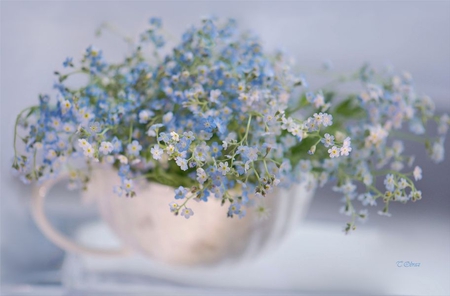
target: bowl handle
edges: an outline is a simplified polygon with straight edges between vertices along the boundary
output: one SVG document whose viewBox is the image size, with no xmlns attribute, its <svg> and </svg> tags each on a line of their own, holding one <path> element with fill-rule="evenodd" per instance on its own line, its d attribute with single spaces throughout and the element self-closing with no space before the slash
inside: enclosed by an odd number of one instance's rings
<svg viewBox="0 0 450 296">
<path fill-rule="evenodd" d="M 44 202 L 48 192 L 52 187 L 60 181 L 68 178 L 68 175 L 62 175 L 61 177 L 45 181 L 43 184 L 37 185 L 33 188 L 32 204 L 32 211 L 33 217 L 39 229 L 43 232 L 46 237 L 56 245 L 66 251 L 81 254 L 85 254 L 99 256 L 125 256 L 130 254 L 130 250 L 124 247 L 117 249 L 102 249 L 89 247 L 81 245 L 66 237 L 53 227 L 46 217 L 44 210 Z"/>
</svg>

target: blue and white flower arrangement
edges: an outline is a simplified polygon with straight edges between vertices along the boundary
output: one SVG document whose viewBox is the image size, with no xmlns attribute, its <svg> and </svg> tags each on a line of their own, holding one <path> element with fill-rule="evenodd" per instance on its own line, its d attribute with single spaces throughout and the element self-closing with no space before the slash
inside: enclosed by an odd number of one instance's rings
<svg viewBox="0 0 450 296">
<path fill-rule="evenodd" d="M 449 115 L 437 116 L 431 98 L 416 94 L 410 74 L 377 73 L 367 65 L 349 78 L 361 81 L 361 92 L 344 97 L 329 88 L 311 92 L 304 78 L 293 71 L 290 59 L 280 52 L 267 53 L 256 35 L 239 31 L 234 20 L 203 19 L 199 27 L 190 27 L 182 36 L 181 42 L 165 55 L 161 56 L 165 42 L 160 18 L 151 18 L 149 29 L 140 35 L 140 40 L 129 55 L 120 63 L 108 63 L 99 49 L 90 45 L 79 63 L 69 56 L 63 63 L 64 71 L 54 72 L 58 80 L 54 86 L 58 93 L 54 103 L 48 95 L 39 95 L 39 104 L 23 110 L 17 117 L 14 142 L 15 155 L 13 165 L 14 171 L 26 183 L 54 178 L 64 171 L 70 171 L 70 188 L 87 188 L 92 167 L 97 163 L 108 165 L 121 177 L 121 184 L 111 184 L 111 190 L 121 196 L 132 197 L 136 195 L 133 184 L 138 178 L 174 187 L 174 201 L 168 201 L 170 212 L 189 218 L 195 213 L 188 207 L 191 201 L 206 202 L 212 198 L 219 199 L 228 209 L 223 214 L 242 217 L 251 209 L 266 214 L 268 210 L 259 202 L 276 187 L 284 187 L 300 182 L 309 182 L 309 187 L 334 182 L 334 190 L 344 195 L 342 213 L 352 217 L 344 231 L 355 229 L 356 220 L 365 220 L 368 215 L 367 206 L 383 205 L 378 214 L 389 215 L 389 203 L 421 200 L 422 196 L 415 183 L 422 178 L 422 169 L 414 164 L 414 157 L 404 155 L 402 137 L 423 141 L 432 160 L 439 163 L 444 157 L 443 142 L 450 122 Z M 86 75 L 89 81 L 82 87 L 72 88 L 64 83 L 73 75 Z M 428 121 L 437 122 L 439 136 L 429 139 L 425 134 Z M 24 152 L 15 147 L 20 138 L 25 143 Z M 384 188 L 376 185 L 379 178 L 384 179 Z M 18 128 L 22 128 L 25 136 L 19 136 Z"/>
</svg>

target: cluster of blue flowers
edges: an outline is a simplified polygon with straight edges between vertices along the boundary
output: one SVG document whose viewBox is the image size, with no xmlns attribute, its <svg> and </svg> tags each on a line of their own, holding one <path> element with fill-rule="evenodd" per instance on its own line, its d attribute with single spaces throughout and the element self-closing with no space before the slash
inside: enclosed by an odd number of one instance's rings
<svg viewBox="0 0 450 296">
<path fill-rule="evenodd" d="M 58 96 L 55 104 L 50 104 L 50 96 L 40 96 L 40 104 L 26 109 L 17 117 L 15 136 L 19 125 L 27 130 L 24 155 L 16 151 L 13 167 L 24 182 L 41 181 L 57 176 L 62 170 L 70 170 L 70 188 L 85 188 L 89 180 L 89 171 L 95 163 L 105 163 L 116 169 L 122 181 L 113 188 L 118 195 L 135 196 L 133 179 L 142 178 L 174 187 L 176 201 L 170 203 L 170 211 L 188 218 L 195 213 L 188 206 L 188 201 L 206 202 L 211 198 L 219 199 L 228 206 L 227 215 L 242 217 L 253 206 L 259 213 L 267 213 L 262 199 L 277 186 L 286 187 L 298 182 L 308 182 L 312 188 L 316 179 L 321 187 L 330 180 L 336 182 L 335 190 L 343 194 L 345 203 L 342 212 L 353 217 L 346 230 L 354 229 L 356 219 L 367 219 L 367 210 L 356 211 L 353 202 L 356 197 L 364 206 L 375 205 L 380 197 L 386 205 L 380 213 L 388 215 L 389 202 L 417 200 L 422 196 L 413 183 L 422 177 L 419 166 L 410 173 L 403 173 L 404 169 L 413 165 L 413 159 L 403 155 L 403 142 L 393 140 L 405 122 L 416 135 L 424 134 L 427 119 L 437 120 L 440 139 L 426 140 L 432 159 L 439 163 L 443 158 L 443 138 L 448 130 L 449 116 L 435 117 L 432 100 L 414 93 L 409 75 L 388 75 L 377 82 L 365 66 L 359 75 L 365 91 L 336 103 L 335 94 L 326 90 L 309 92 L 304 78 L 293 73 L 289 59 L 280 52 L 266 54 L 259 39 L 250 33 L 239 31 L 234 20 L 204 19 L 199 27 L 192 27 L 182 35 L 181 42 L 164 57 L 159 56 L 164 43 L 161 19 L 151 18 L 149 29 L 140 36 L 140 42 L 121 64 L 109 64 L 100 50 L 92 46 L 88 47 L 78 69 L 71 58 L 65 59 L 63 66 L 74 70 L 64 75 L 56 71 Z M 84 87 L 73 89 L 64 84 L 67 78 L 76 74 L 89 75 L 89 82 Z M 385 174 L 386 191 L 375 188 L 376 177 Z M 356 181 L 364 185 L 365 192 L 358 195 Z"/>
</svg>

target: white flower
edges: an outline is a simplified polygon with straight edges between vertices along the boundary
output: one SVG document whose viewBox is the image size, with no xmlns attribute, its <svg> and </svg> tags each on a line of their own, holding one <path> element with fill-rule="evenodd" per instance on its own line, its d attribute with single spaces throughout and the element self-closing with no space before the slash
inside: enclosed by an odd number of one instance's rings
<svg viewBox="0 0 450 296">
<path fill-rule="evenodd" d="M 317 109 L 324 105 L 325 103 L 325 101 L 322 93 L 320 93 L 316 95 L 313 101 L 314 107 Z"/>
<path fill-rule="evenodd" d="M 378 214 L 382 216 L 391 217 L 392 216 L 389 212 L 381 211 L 381 210 L 377 212 Z"/>
<path fill-rule="evenodd" d="M 349 154 L 352 150 L 352 148 L 347 146 L 344 146 L 341 148 L 340 149 L 341 156 L 348 156 Z"/>
<path fill-rule="evenodd" d="M 186 70 L 182 72 L 181 75 L 184 79 L 187 79 L 190 75 L 189 71 Z"/>
<path fill-rule="evenodd" d="M 324 144 L 324 146 L 328 148 L 330 146 L 334 145 L 334 141 L 335 137 L 334 136 L 327 133 L 323 136 L 325 137 L 320 141 Z"/>
<path fill-rule="evenodd" d="M 367 173 L 363 174 L 363 183 L 366 185 L 371 185 L 373 182 L 373 177 L 370 173 Z"/>
<path fill-rule="evenodd" d="M 187 219 L 189 219 L 191 215 L 192 216 L 194 214 L 192 210 L 193 209 L 187 208 L 183 209 L 181 212 L 181 216 L 183 216 Z"/>
<path fill-rule="evenodd" d="M 388 135 L 388 132 L 383 128 L 379 125 L 369 128 L 370 132 L 370 133 L 368 137 L 366 139 L 366 146 L 368 147 L 372 144 L 376 146 L 380 144 Z"/>
<path fill-rule="evenodd" d="M 155 130 L 150 127 L 147 132 L 147 135 L 150 137 L 155 137 L 157 135 Z"/>
<path fill-rule="evenodd" d="M 369 192 L 367 192 L 367 193 L 359 195 L 358 198 L 358 200 L 360 200 L 363 206 L 367 206 L 368 205 L 372 206 L 376 206 L 377 204 L 375 199 L 371 193 Z"/>
<path fill-rule="evenodd" d="M 347 215 L 345 216 L 349 216 L 353 213 L 352 212 L 349 207 L 348 207 L 344 205 L 339 209 L 339 213 L 342 214 Z"/>
<path fill-rule="evenodd" d="M 211 102 L 215 102 L 216 104 L 217 100 L 221 94 L 221 91 L 217 89 L 218 90 L 212 90 L 210 93 L 210 98 L 209 98 Z"/>
<path fill-rule="evenodd" d="M 56 158 L 57 156 L 56 152 L 52 149 L 51 149 L 47 151 L 45 158 L 49 160 L 52 160 Z"/>
<path fill-rule="evenodd" d="M 153 112 L 152 112 L 149 110 L 141 110 L 139 114 L 139 123 L 145 124 L 146 123 L 150 120 L 151 116 L 153 116 Z"/>
<path fill-rule="evenodd" d="M 78 139 L 78 145 L 84 150 L 92 145 L 85 139 Z"/>
<path fill-rule="evenodd" d="M 396 140 L 395 142 L 394 140 L 392 147 L 394 151 L 394 153 L 397 157 L 398 156 L 403 152 L 404 148 L 403 142 L 398 140 Z"/>
<path fill-rule="evenodd" d="M 132 190 L 133 188 L 133 181 L 130 179 L 126 179 L 125 181 L 124 179 L 123 186 L 125 190 L 126 191 L 128 192 Z"/>
<path fill-rule="evenodd" d="M 333 118 L 331 114 L 324 113 L 322 117 L 322 122 L 323 126 L 328 127 L 326 126 L 331 126 L 333 124 L 332 120 Z"/>
<path fill-rule="evenodd" d="M 252 162 L 248 161 L 244 164 L 244 168 L 245 172 L 248 172 L 250 168 L 250 163 Z"/>
<path fill-rule="evenodd" d="M 415 134 L 420 135 L 425 133 L 425 128 L 422 123 L 418 120 L 413 120 L 409 123 L 409 127 L 412 133 L 413 132 Z"/>
<path fill-rule="evenodd" d="M 335 146 L 332 147 L 332 148 L 328 150 L 329 155 L 330 153 L 330 158 L 340 157 L 339 156 L 339 149 Z"/>
<path fill-rule="evenodd" d="M 62 113 L 65 114 L 69 109 L 70 111 L 71 106 L 72 106 L 70 102 L 71 101 L 65 100 L 61 102 L 62 109 Z"/>
<path fill-rule="evenodd" d="M 126 156 L 122 155 L 118 155 L 117 158 L 121 164 L 128 164 L 128 158 Z"/>
<path fill-rule="evenodd" d="M 123 192 L 123 190 L 121 186 L 114 186 L 113 190 L 114 194 L 115 192 L 119 197 L 122 196 Z"/>
<path fill-rule="evenodd" d="M 411 191 L 410 194 L 410 198 L 414 201 L 422 199 L 422 192 L 420 191 Z"/>
<path fill-rule="evenodd" d="M 421 180 L 422 178 L 422 169 L 418 166 L 417 165 L 414 169 L 413 174 L 415 181 Z"/>
<path fill-rule="evenodd" d="M 300 160 L 299 165 L 300 171 L 304 172 L 308 172 L 311 171 L 312 166 L 311 165 L 311 161 L 309 160 Z"/>
<path fill-rule="evenodd" d="M 170 134 L 172 138 L 175 142 L 178 142 L 179 140 L 179 135 L 174 131 L 173 130 Z"/>
<path fill-rule="evenodd" d="M 208 179 L 206 178 L 208 178 L 206 173 L 203 168 L 198 168 L 197 171 L 197 179 L 201 185 L 202 184 Z"/>
<path fill-rule="evenodd" d="M 315 113 L 314 112 L 313 117 L 315 121 L 316 125 L 321 125 L 323 121 L 324 115 L 323 113 Z"/>
<path fill-rule="evenodd" d="M 226 162 L 220 162 L 219 164 L 218 171 L 223 174 L 221 175 L 226 175 L 230 170 L 229 166 L 228 168 L 228 163 Z"/>
<path fill-rule="evenodd" d="M 401 190 L 406 188 L 407 186 L 408 188 L 408 184 L 406 180 L 407 179 L 402 178 L 399 180 L 398 187 Z"/>
<path fill-rule="evenodd" d="M 334 170 L 336 167 L 338 163 L 337 164 L 337 160 L 329 159 L 325 159 L 323 163 L 323 167 L 325 170 L 330 172 Z"/>
<path fill-rule="evenodd" d="M 85 123 L 88 123 L 94 116 L 87 108 L 83 108 L 78 111 L 78 115 L 81 121 Z"/>
<path fill-rule="evenodd" d="M 450 118 L 448 114 L 443 114 L 445 115 L 442 115 L 439 121 L 438 129 L 438 133 L 441 135 L 445 135 L 447 133 L 450 122 Z"/>
<path fill-rule="evenodd" d="M 350 181 L 348 181 L 339 188 L 342 193 L 348 195 L 349 195 L 355 191 L 356 190 L 356 186 Z"/>
<path fill-rule="evenodd" d="M 245 93 L 241 92 L 243 93 L 240 93 L 238 99 L 243 102 L 247 104 L 249 103 L 250 99 L 249 95 Z"/>
<path fill-rule="evenodd" d="M 300 125 L 296 124 L 291 124 L 288 129 L 288 133 L 289 132 L 294 136 L 302 136 L 303 134 L 302 130 Z"/>
<path fill-rule="evenodd" d="M 430 154 L 431 159 L 437 163 L 442 162 L 444 159 L 444 153 L 445 151 L 443 145 L 443 140 L 442 138 L 438 141 L 434 142 L 434 143 L 431 150 L 431 156 Z"/>
<path fill-rule="evenodd" d="M 282 119 L 282 124 L 281 128 L 287 130 L 291 128 L 291 127 L 294 123 L 292 118 L 290 117 L 288 118 L 284 117 L 284 113 Z"/>
<path fill-rule="evenodd" d="M 176 202 L 172 202 L 168 205 L 170 206 L 170 211 L 172 212 L 176 212 L 178 210 L 179 206 Z"/>
<path fill-rule="evenodd" d="M 164 115 L 162 119 L 163 119 L 163 123 L 167 124 L 168 123 L 172 120 L 173 116 L 173 113 L 172 112 L 168 112 L 168 113 Z"/>
<path fill-rule="evenodd" d="M 75 129 L 76 128 L 72 125 L 74 124 L 66 123 L 63 126 L 63 130 L 68 133 L 70 133 L 74 131 Z"/>
<path fill-rule="evenodd" d="M 57 144 L 58 147 L 60 151 L 64 150 L 64 149 L 66 146 L 66 142 L 62 140 L 59 140 Z"/>
<path fill-rule="evenodd" d="M 392 170 L 397 171 L 401 171 L 403 169 L 404 165 L 402 162 L 398 161 L 394 161 L 390 166 Z"/>
<path fill-rule="evenodd" d="M 107 155 L 105 158 L 106 163 L 111 164 L 115 163 L 114 162 L 114 156 L 112 155 Z"/>
<path fill-rule="evenodd" d="M 90 147 L 86 147 L 84 150 L 84 155 L 87 157 L 92 158 L 94 155 L 95 150 L 94 149 L 92 146 L 88 146 Z"/>
<path fill-rule="evenodd" d="M 385 185 L 387 190 L 390 191 L 394 191 L 395 186 L 395 182 L 394 175 L 392 174 L 388 174 L 385 179 L 384 182 Z"/>
<path fill-rule="evenodd" d="M 51 122 L 52 125 L 55 130 L 58 130 L 61 124 L 61 123 L 60 119 L 59 119 L 55 117 L 55 118 L 52 119 Z"/>
<path fill-rule="evenodd" d="M 152 148 L 151 147 L 151 152 L 154 159 L 157 160 L 161 159 L 162 154 L 163 156 L 163 150 L 158 146 L 160 145 L 157 145 Z"/>
<path fill-rule="evenodd" d="M 175 152 L 175 148 L 174 146 L 170 144 L 171 145 L 167 146 L 166 150 L 169 155 L 171 155 Z"/>
<path fill-rule="evenodd" d="M 343 142 L 343 147 L 350 147 L 351 145 L 351 139 L 350 137 L 346 137 Z"/>
<path fill-rule="evenodd" d="M 358 220 L 364 223 L 365 222 L 367 221 L 368 217 L 368 210 L 366 209 L 362 209 L 364 210 L 360 210 L 358 214 Z"/>
<path fill-rule="evenodd" d="M 224 140 L 224 141 L 221 142 L 223 143 L 222 146 L 225 151 L 228 147 L 228 142 Z"/>
<path fill-rule="evenodd" d="M 102 142 L 101 142 L 100 146 L 99 151 L 105 155 L 106 155 L 112 152 L 113 150 L 113 146 L 111 142 L 108 142 L 104 141 Z"/>
</svg>

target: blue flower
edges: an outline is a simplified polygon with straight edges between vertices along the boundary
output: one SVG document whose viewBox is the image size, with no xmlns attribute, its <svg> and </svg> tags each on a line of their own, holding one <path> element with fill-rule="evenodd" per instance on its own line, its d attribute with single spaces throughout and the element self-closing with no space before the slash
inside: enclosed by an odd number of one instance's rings
<svg viewBox="0 0 450 296">
<path fill-rule="evenodd" d="M 249 161 L 253 161 L 257 160 L 258 156 L 258 149 L 254 147 L 245 147 L 243 148 L 242 157 L 245 162 Z"/>
<path fill-rule="evenodd" d="M 217 127 L 219 134 L 223 134 L 226 133 L 227 127 L 224 121 L 219 118 L 215 117 L 213 121 L 214 125 Z"/>
<path fill-rule="evenodd" d="M 195 213 L 191 210 L 193 209 L 188 208 L 184 208 L 186 209 L 181 210 L 181 216 L 183 216 L 187 219 L 188 219 Z"/>
<path fill-rule="evenodd" d="M 161 18 L 155 17 L 153 17 L 149 19 L 149 23 L 155 27 L 156 28 L 161 28 L 162 24 L 162 22 Z"/>
<path fill-rule="evenodd" d="M 188 190 L 182 186 L 179 187 L 179 188 L 175 190 L 175 199 L 182 199 L 186 197 L 186 194 L 190 191 Z"/>
<path fill-rule="evenodd" d="M 222 155 L 221 150 L 222 150 L 222 146 L 217 143 L 218 142 L 213 142 L 211 146 L 211 155 L 215 158 L 220 157 Z"/>
<path fill-rule="evenodd" d="M 158 141 L 163 141 L 164 143 L 168 143 L 170 140 L 170 135 L 164 132 L 161 132 L 158 137 Z"/>
<path fill-rule="evenodd" d="M 210 192 L 207 190 L 206 190 L 202 193 L 198 193 L 200 194 L 196 197 L 197 201 L 201 201 L 199 200 L 206 202 L 208 201 L 208 197 L 210 196 Z"/>
<path fill-rule="evenodd" d="M 177 147 L 178 151 L 182 152 L 184 151 L 188 151 L 189 148 L 191 144 L 191 140 L 190 140 L 185 137 L 182 137 L 178 143 L 177 142 Z"/>
<path fill-rule="evenodd" d="M 90 133 L 95 134 L 99 133 L 101 131 L 101 127 L 99 122 L 90 122 L 88 125 L 88 129 Z"/>
<path fill-rule="evenodd" d="M 127 176 L 130 171 L 130 166 L 128 165 L 121 165 L 119 171 L 119 176 L 123 178 Z"/>
<path fill-rule="evenodd" d="M 112 143 L 113 147 L 113 151 L 116 153 L 120 153 L 122 150 L 122 144 L 120 140 L 116 137 L 114 137 L 111 143 Z"/>
<path fill-rule="evenodd" d="M 120 63 L 108 64 L 101 51 L 93 46 L 87 48 L 76 71 L 89 72 L 91 79 L 78 88 L 66 85 L 64 77 L 54 84 L 58 98 L 53 104 L 48 95 L 39 96 L 39 106 L 24 111 L 18 119 L 16 130 L 26 130 L 29 134 L 15 138 L 23 139 L 26 156 L 15 151 L 13 170 L 27 183 L 35 179 L 42 181 L 57 175 L 66 162 L 98 162 L 115 168 L 122 184 L 114 189 L 119 195 L 134 196 L 132 179 L 147 176 L 162 170 L 176 183 L 187 185 L 175 189 L 175 199 L 187 199 L 191 187 L 194 200 L 207 201 L 210 195 L 227 202 L 237 185 L 242 195 L 234 199 L 225 212 L 230 216 L 244 217 L 246 209 L 255 205 L 255 195 L 261 197 L 277 186 L 288 186 L 294 183 L 308 181 L 308 188 L 313 186 L 308 176 L 316 178 L 320 186 L 329 181 L 338 181 L 337 191 L 343 194 L 348 204 L 343 211 L 354 219 L 366 212 L 354 211 L 351 202 L 364 186 L 373 195 L 371 203 L 363 197 L 363 205 L 373 204 L 380 197 L 402 202 L 419 200 L 422 196 L 412 183 L 422 178 L 422 171 L 418 167 L 411 173 L 401 173 L 407 166 L 413 168 L 413 159 L 402 154 L 403 147 L 390 141 L 393 132 L 408 123 L 413 133 L 426 134 L 427 120 L 439 118 L 434 115 L 435 106 L 428 97 L 415 94 L 410 74 L 380 76 L 380 81 L 374 81 L 369 66 L 360 70 L 364 89 L 336 106 L 326 90 L 307 94 L 296 86 L 306 86 L 304 78 L 293 71 L 288 58 L 280 51 L 271 54 L 266 52 L 257 36 L 239 33 L 233 20 L 222 22 L 214 18 L 205 18 L 201 24 L 188 29 L 173 50 L 163 51 L 159 49 L 165 42 L 160 30 L 162 23 L 160 18 L 151 18 L 148 30 L 141 34 L 138 46 Z M 450 124 L 450 117 L 444 116 L 438 119 L 440 140 L 427 142 L 428 153 L 436 162 L 444 158 L 444 138 Z M 386 194 L 372 187 L 377 183 L 371 171 L 372 166 L 380 169 L 390 165 L 390 174 L 385 178 Z M 181 204 L 171 203 L 171 211 L 188 218 L 194 214 L 185 202 Z M 146 59 L 143 48 L 147 44 L 155 54 L 163 54 L 163 59 Z M 71 183 L 82 185 L 86 176 L 80 173 Z M 68 57 L 63 63 L 63 67 L 73 67 L 72 58 Z M 265 206 L 257 206 L 257 212 L 268 214 Z M 339 122 L 333 126 L 333 118 Z"/>
<path fill-rule="evenodd" d="M 63 63 L 63 65 L 65 68 L 68 67 L 73 67 L 73 62 L 72 64 L 73 58 L 71 57 L 67 57 Z"/>
<path fill-rule="evenodd" d="M 200 121 L 200 130 L 207 131 L 205 132 L 211 133 L 216 127 L 216 123 L 215 125 L 214 118 L 212 117 L 209 117 L 205 118 L 201 118 Z"/>
<path fill-rule="evenodd" d="M 245 172 L 245 171 L 244 167 L 240 165 L 236 165 L 236 166 L 235 168 L 239 175 L 243 175 Z"/>
<path fill-rule="evenodd" d="M 223 174 L 218 172 L 219 171 L 215 171 L 215 172 L 210 174 L 211 178 L 212 181 L 214 185 L 218 187 L 222 185 L 225 181 L 225 177 L 226 178 Z"/>
<path fill-rule="evenodd" d="M 188 169 L 187 160 L 183 158 L 178 156 L 176 159 L 176 163 L 180 168 L 181 170 L 186 171 Z"/>
<path fill-rule="evenodd" d="M 194 133 L 191 131 L 187 132 L 184 132 L 183 135 L 185 138 L 191 141 L 194 141 L 195 139 Z"/>
<path fill-rule="evenodd" d="M 228 212 L 228 216 L 232 217 L 234 213 L 235 214 L 239 214 L 240 212 L 240 208 L 241 208 L 240 204 L 239 204 L 235 202 L 233 203 L 229 206 Z"/>
</svg>

